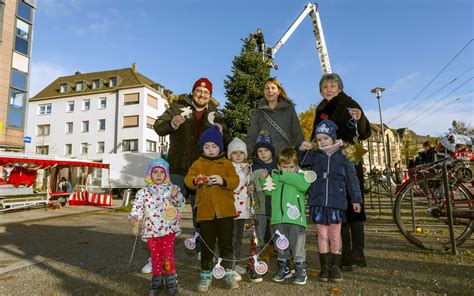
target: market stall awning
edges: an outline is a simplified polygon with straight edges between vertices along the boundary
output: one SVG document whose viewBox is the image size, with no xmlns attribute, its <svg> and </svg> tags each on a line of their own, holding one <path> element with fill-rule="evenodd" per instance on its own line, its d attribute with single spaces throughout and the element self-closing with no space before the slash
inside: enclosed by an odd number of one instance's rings
<svg viewBox="0 0 474 296">
<path fill-rule="evenodd" d="M 110 165 L 108 164 L 95 162 L 86 160 L 76 159 L 60 158 L 52 156 L 15 153 L 0 153 L 0 166 L 20 166 L 25 167 L 31 169 L 46 169 L 51 167 L 60 166 L 85 167 L 93 167 L 104 168 L 108 169 Z"/>
</svg>

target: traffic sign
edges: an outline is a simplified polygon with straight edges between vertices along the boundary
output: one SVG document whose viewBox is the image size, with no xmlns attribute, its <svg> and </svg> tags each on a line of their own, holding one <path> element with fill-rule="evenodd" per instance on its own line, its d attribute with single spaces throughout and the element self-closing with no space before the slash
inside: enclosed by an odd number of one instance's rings
<svg viewBox="0 0 474 296">
<path fill-rule="evenodd" d="M 31 143 L 31 137 L 28 136 L 24 136 L 24 143 Z"/>
</svg>

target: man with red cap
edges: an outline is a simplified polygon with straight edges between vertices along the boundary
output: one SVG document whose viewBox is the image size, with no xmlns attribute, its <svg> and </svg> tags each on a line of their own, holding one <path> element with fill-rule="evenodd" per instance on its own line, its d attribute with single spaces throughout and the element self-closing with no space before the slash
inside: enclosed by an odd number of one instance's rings
<svg viewBox="0 0 474 296">
<path fill-rule="evenodd" d="M 211 100 L 212 94 L 212 84 L 210 80 L 204 77 L 199 79 L 193 84 L 191 96 L 183 97 L 172 103 L 166 111 L 158 118 L 154 124 L 154 129 L 159 136 L 170 136 L 170 146 L 168 152 L 168 161 L 170 165 L 170 177 L 173 184 L 180 186 L 182 192 L 184 196 L 190 196 L 190 201 L 193 208 L 193 223 L 196 228 L 195 220 L 194 193 L 188 191 L 184 184 L 184 177 L 187 173 L 193 162 L 200 157 L 199 140 L 202 133 L 208 128 L 215 124 L 219 125 L 224 133 L 224 140 L 227 144 L 230 140 L 230 135 L 225 131 L 222 116 L 218 113 L 217 106 L 214 100 Z"/>
</svg>

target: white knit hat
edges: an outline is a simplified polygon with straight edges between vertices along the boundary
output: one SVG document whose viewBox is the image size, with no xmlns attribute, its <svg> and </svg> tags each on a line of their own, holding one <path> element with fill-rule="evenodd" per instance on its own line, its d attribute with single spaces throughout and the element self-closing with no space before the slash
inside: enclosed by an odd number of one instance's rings
<svg viewBox="0 0 474 296">
<path fill-rule="evenodd" d="M 247 152 L 247 148 L 245 142 L 244 142 L 240 139 L 236 137 L 228 144 L 228 151 L 227 153 L 229 160 L 232 153 L 232 152 L 237 151 L 241 151 L 245 154 L 245 158 L 247 158 L 248 153 Z"/>
</svg>

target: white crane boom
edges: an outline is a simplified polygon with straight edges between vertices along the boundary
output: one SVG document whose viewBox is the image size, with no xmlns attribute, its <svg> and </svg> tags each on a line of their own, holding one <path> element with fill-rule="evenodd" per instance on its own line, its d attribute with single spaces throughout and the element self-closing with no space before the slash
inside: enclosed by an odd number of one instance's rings
<svg viewBox="0 0 474 296">
<path fill-rule="evenodd" d="M 332 73 L 331 69 L 329 57 L 326 45 L 323 31 L 319 15 L 316 4 L 308 3 L 302 12 L 287 30 L 284 34 L 271 50 L 271 59 L 273 60 L 277 52 L 293 33 L 307 15 L 309 14 L 311 18 L 313 26 L 313 30 L 316 40 L 316 46 L 323 74 L 324 73 Z"/>
</svg>

